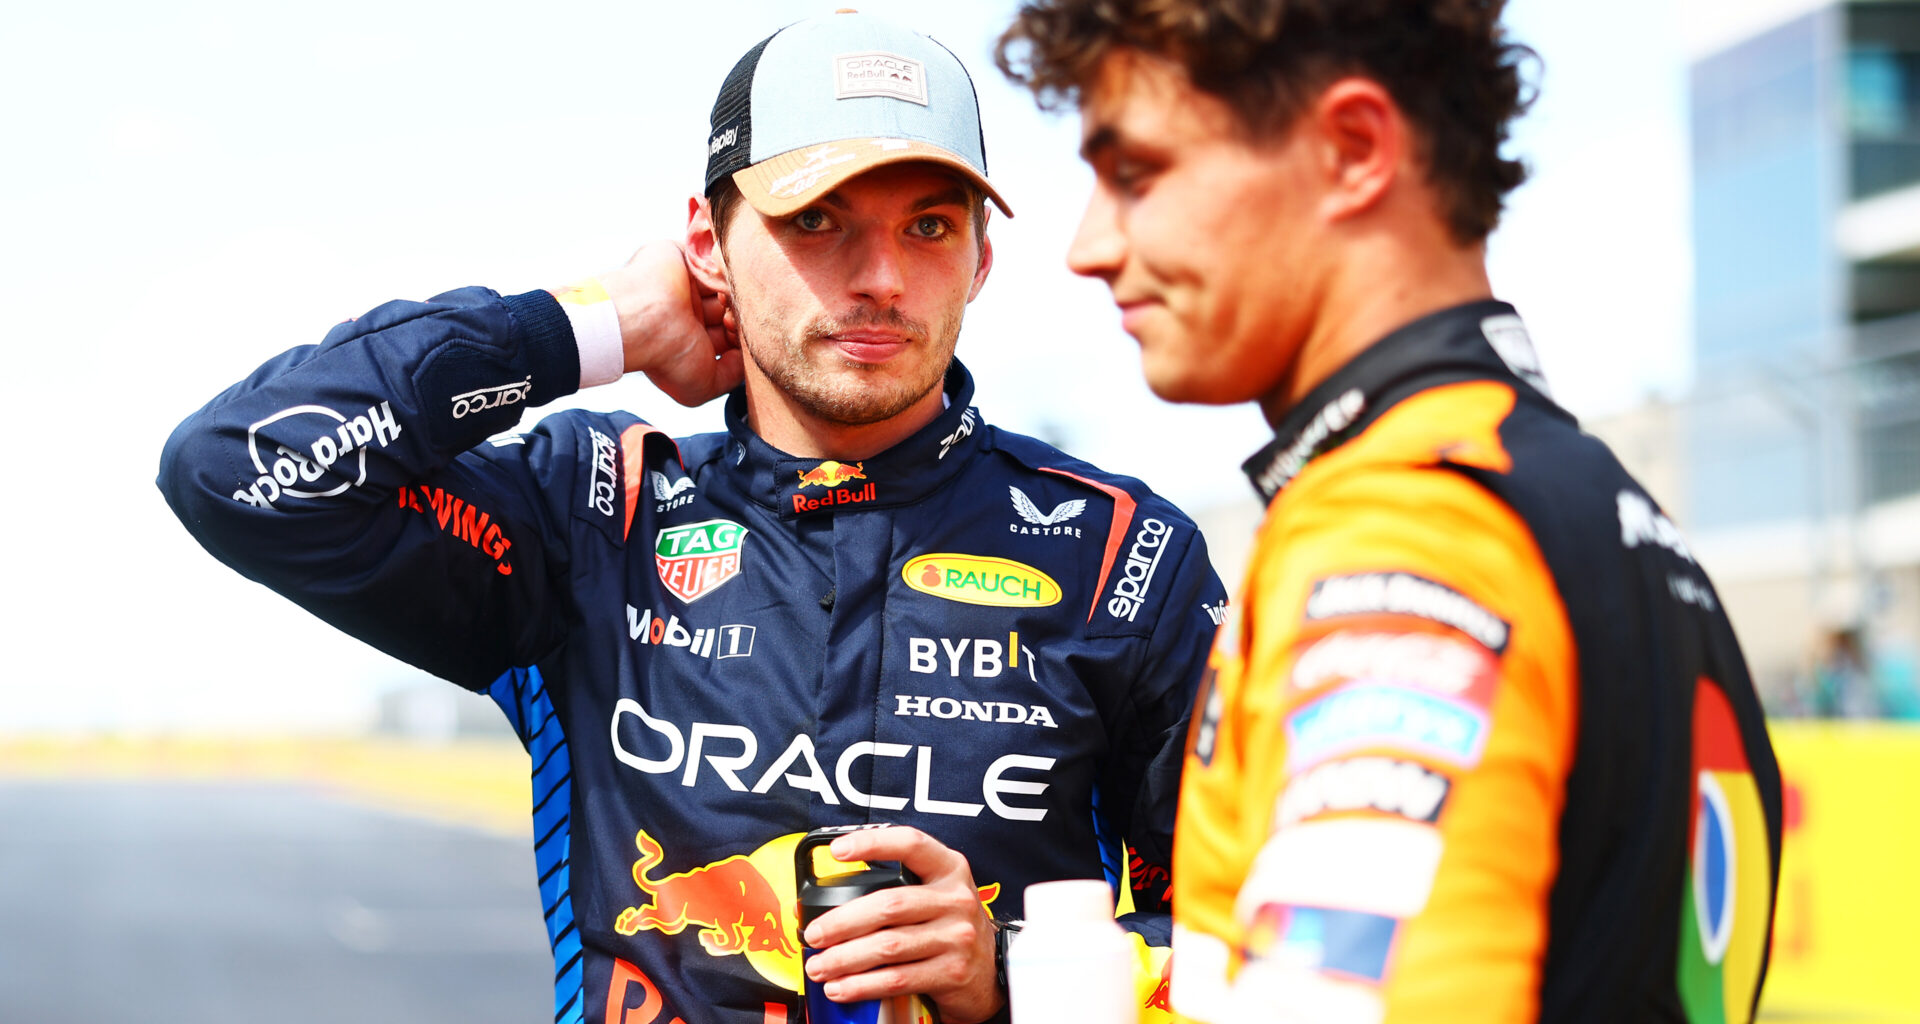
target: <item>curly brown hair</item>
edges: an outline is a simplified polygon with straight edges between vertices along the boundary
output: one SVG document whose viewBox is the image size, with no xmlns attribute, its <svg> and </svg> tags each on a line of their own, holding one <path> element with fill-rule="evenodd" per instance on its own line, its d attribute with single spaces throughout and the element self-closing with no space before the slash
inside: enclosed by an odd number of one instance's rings
<svg viewBox="0 0 1920 1024">
<path fill-rule="evenodd" d="M 1027 0 L 996 46 L 996 63 L 1010 79 L 1029 88 L 1044 109 L 1072 108 L 1094 80 L 1106 55 L 1130 48 L 1169 59 L 1182 68 L 1195 88 L 1224 100 L 1252 139 L 1281 137 L 1320 89 L 1342 75 L 1356 74 L 1376 81 L 1387 90 L 1417 131 L 1419 151 L 1453 237 L 1462 244 L 1479 243 L 1497 226 L 1505 195 L 1526 179 L 1527 168 L 1499 152 L 1509 135 L 1509 123 L 1530 105 L 1534 93 L 1520 71 L 1523 63 L 1540 61 L 1533 49 L 1508 41 L 1499 20 L 1506 0 Z"/>
</svg>

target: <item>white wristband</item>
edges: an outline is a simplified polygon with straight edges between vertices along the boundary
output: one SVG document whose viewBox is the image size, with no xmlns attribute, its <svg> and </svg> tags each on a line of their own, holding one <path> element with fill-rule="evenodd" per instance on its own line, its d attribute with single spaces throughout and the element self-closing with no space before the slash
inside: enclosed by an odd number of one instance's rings
<svg viewBox="0 0 1920 1024">
<path fill-rule="evenodd" d="M 625 359 L 618 316 L 614 304 L 598 281 L 590 278 L 555 295 L 569 319 L 577 347 L 580 366 L 580 388 L 585 388 L 615 382 L 623 376 Z"/>
</svg>

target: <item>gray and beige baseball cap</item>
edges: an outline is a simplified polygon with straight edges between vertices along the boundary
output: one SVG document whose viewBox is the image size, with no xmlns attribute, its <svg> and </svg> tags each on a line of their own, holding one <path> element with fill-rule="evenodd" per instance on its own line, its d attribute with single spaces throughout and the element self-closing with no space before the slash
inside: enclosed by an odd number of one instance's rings
<svg viewBox="0 0 1920 1024">
<path fill-rule="evenodd" d="M 854 176 L 893 162 L 926 161 L 951 167 L 979 186 L 1007 217 L 1011 210 L 989 181 L 976 94 L 966 69 L 946 47 L 930 38 L 875 17 L 846 11 L 791 24 L 754 46 L 736 64 L 723 83 L 711 113 L 705 190 L 729 174 L 749 204 L 767 217 L 797 213 Z"/>
</svg>

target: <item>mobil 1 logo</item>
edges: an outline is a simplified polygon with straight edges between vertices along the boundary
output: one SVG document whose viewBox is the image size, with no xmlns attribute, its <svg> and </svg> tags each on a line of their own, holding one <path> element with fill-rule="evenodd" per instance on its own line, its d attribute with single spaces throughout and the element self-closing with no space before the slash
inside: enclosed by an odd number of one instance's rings
<svg viewBox="0 0 1920 1024">
<path fill-rule="evenodd" d="M 748 624 L 727 624 L 719 626 L 690 628 L 676 615 L 657 616 L 651 609 L 638 609 L 629 604 L 626 611 L 630 639 L 641 645 L 679 648 L 697 656 L 718 660 L 751 657 L 758 628 Z"/>
</svg>

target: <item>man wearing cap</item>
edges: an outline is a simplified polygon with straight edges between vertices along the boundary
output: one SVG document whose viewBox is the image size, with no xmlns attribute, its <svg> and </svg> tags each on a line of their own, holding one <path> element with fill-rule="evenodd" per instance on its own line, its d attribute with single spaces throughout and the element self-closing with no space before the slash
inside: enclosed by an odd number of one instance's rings
<svg viewBox="0 0 1920 1024">
<path fill-rule="evenodd" d="M 1171 832 L 1184 723 L 1223 596 L 1192 522 L 1142 486 L 985 423 L 954 349 L 963 313 L 992 267 L 985 202 L 1009 211 L 988 180 L 973 85 L 953 55 L 928 38 L 850 12 L 793 24 L 751 49 L 727 77 L 713 111 L 705 196 L 692 200 L 685 242 L 645 245 L 627 266 L 558 291 L 505 296 L 477 287 L 383 306 L 269 362 L 186 420 L 164 450 L 159 483 L 180 519 L 214 555 L 357 637 L 499 702 L 532 754 L 535 854 L 555 968 L 556 1021 L 791 1020 L 802 973 L 792 858 L 800 835 L 815 827 L 890 822 L 912 827 L 857 831 L 834 842 L 840 859 L 900 860 L 923 884 L 868 896 L 821 916 L 806 932 L 807 974 L 839 1002 L 921 992 L 953 1023 L 1004 1016 L 1003 930 L 1029 883 L 1067 877 L 1131 878 L 1143 1003 L 1163 1005 Z M 520 411 L 636 371 L 688 405 L 725 395 L 724 431 L 674 440 L 627 413 L 560 412 L 515 435 Z"/>
</svg>

